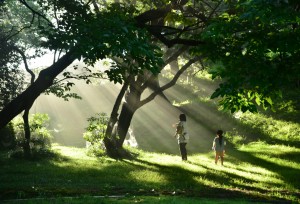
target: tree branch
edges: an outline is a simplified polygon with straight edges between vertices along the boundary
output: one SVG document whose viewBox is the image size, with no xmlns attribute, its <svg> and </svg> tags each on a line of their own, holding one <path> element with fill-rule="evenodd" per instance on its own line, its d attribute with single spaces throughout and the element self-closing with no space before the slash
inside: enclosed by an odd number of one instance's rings
<svg viewBox="0 0 300 204">
<path fill-rule="evenodd" d="M 21 4 L 22 4 L 28 8 L 34 15 L 39 15 L 37 16 L 41 17 L 49 23 L 49 25 L 53 26 L 53 25 L 49 19 L 48 19 L 43 15 L 36 11 L 31 7 L 29 6 L 25 0 L 19 0 Z"/>
<path fill-rule="evenodd" d="M 178 79 L 182 74 L 185 71 L 194 63 L 199 60 L 200 60 L 200 57 L 195 57 L 187 62 L 175 75 L 171 81 L 163 86 L 159 89 L 155 91 L 146 98 L 140 102 L 139 107 L 140 107 L 151 101 L 158 95 L 165 90 L 171 87 L 176 84 L 176 83 Z"/>
<path fill-rule="evenodd" d="M 178 1 L 173 1 L 172 3 L 167 5 L 163 8 L 156 9 L 152 9 L 141 14 L 135 18 L 139 27 L 146 28 L 151 34 L 168 47 L 172 47 L 176 44 L 181 44 L 191 46 L 196 46 L 202 44 L 204 43 L 196 40 L 182 39 L 178 37 L 173 39 L 167 39 L 161 31 L 162 31 L 162 27 L 159 28 L 158 25 L 151 25 L 147 24 L 156 20 L 163 19 L 167 16 L 168 13 L 172 11 L 172 9 L 180 9 L 183 5 L 187 3 L 187 1 L 185 0 L 176 0 Z"/>
<path fill-rule="evenodd" d="M 35 80 L 35 75 L 31 69 L 29 69 L 26 57 L 23 51 L 18 48 L 19 47 L 13 46 L 12 49 L 19 53 L 22 57 L 25 67 L 26 71 L 31 75 L 31 85 Z"/>
</svg>

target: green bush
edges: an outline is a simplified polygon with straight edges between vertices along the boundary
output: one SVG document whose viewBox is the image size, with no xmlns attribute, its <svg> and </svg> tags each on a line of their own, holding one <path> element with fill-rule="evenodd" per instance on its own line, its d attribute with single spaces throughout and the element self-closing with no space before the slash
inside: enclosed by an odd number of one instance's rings
<svg viewBox="0 0 300 204">
<path fill-rule="evenodd" d="M 108 117 L 106 113 L 99 113 L 94 117 L 87 118 L 89 123 L 87 129 L 86 127 L 86 132 L 83 133 L 83 137 L 87 142 L 88 154 L 94 155 L 97 156 L 101 156 L 105 154 L 105 147 L 103 141 L 105 134 L 108 122 Z"/>
<path fill-rule="evenodd" d="M 50 119 L 48 115 L 46 114 L 37 113 L 30 116 L 29 119 L 30 129 L 31 133 L 30 146 L 31 152 L 33 156 L 43 155 L 47 154 L 52 151 L 51 150 L 51 139 L 52 137 L 51 132 L 48 128 L 49 121 Z M 10 153 L 11 156 L 16 157 L 23 155 L 23 148 L 25 143 L 24 126 L 23 119 L 20 117 L 18 117 L 13 120 L 13 128 L 14 128 L 16 144 L 15 147 Z"/>
</svg>

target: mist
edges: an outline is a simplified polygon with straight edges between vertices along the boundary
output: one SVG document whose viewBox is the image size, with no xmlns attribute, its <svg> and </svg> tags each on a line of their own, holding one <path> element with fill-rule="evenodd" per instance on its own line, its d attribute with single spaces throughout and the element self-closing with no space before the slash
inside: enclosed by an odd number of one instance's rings
<svg viewBox="0 0 300 204">
<path fill-rule="evenodd" d="M 201 102 L 190 102 L 184 105 L 179 108 L 171 104 L 163 98 L 157 97 L 153 101 L 140 108 L 134 115 L 131 125 L 132 135 L 135 139 L 139 148 L 148 151 L 176 154 L 178 153 L 178 145 L 174 135 L 175 131 L 173 124 L 177 122 L 179 114 L 183 112 L 187 115 L 187 124 L 190 140 L 187 148 L 189 153 L 206 152 L 211 151 L 211 146 L 216 130 L 221 129 L 225 131 L 230 130 L 234 128 L 234 123 L 226 118 L 228 116 L 218 110 L 215 101 Z M 76 83 L 71 92 L 75 92 L 83 98 L 81 100 L 73 99 L 66 101 L 53 95 L 41 95 L 36 101 L 31 109 L 31 113 L 47 113 L 50 117 L 50 126 L 53 136 L 53 142 L 66 146 L 85 147 L 87 142 L 83 139 L 83 134 L 88 124 L 87 119 L 97 113 L 105 112 L 109 117 L 116 98 L 121 86 L 108 82 L 95 85 L 87 84 L 81 81 L 76 81 Z M 170 101 L 176 101 L 180 102 L 188 100 L 190 96 L 185 90 L 181 90 L 180 86 L 176 85 L 165 92 Z M 211 95 L 215 85 L 207 82 L 206 80 L 197 80 L 197 86 L 201 87 L 200 91 L 196 94 L 203 97 L 207 97 Z"/>
</svg>

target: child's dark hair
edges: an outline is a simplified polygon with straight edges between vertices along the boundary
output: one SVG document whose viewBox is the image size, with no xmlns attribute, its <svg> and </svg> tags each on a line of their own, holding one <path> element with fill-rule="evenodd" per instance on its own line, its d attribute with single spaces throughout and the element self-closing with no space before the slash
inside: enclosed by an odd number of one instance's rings
<svg viewBox="0 0 300 204">
<path fill-rule="evenodd" d="M 220 147 L 222 145 L 223 133 L 223 131 L 222 130 L 218 130 L 217 133 L 217 134 L 219 137 L 219 141 Z"/>
<path fill-rule="evenodd" d="M 180 114 L 179 116 L 179 120 L 182 121 L 186 121 L 186 115 L 184 114 Z"/>
</svg>

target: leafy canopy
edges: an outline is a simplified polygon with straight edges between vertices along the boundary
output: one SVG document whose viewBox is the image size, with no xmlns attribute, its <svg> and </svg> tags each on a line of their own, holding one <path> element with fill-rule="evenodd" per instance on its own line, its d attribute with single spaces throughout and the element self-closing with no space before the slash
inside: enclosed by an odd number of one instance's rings
<svg viewBox="0 0 300 204">
<path fill-rule="evenodd" d="M 206 46 L 203 46 L 194 52 L 202 52 L 213 62 L 209 69 L 213 78 L 220 77 L 225 80 L 213 94 L 211 98 L 222 97 L 220 104 L 225 108 L 234 112 L 238 110 L 255 112 L 257 110 L 256 106 L 263 106 L 265 109 L 273 106 L 273 98 L 281 97 L 281 93 L 288 89 L 298 89 L 297 84 L 300 78 L 300 24 L 299 11 L 293 3 L 295 2 L 260 0 L 244 0 L 240 1 L 227 1 L 226 7 L 228 8 L 219 17 L 214 19 L 200 37 L 206 41 Z"/>
<path fill-rule="evenodd" d="M 116 63 L 112 63 L 111 69 L 106 71 L 110 80 L 121 83 L 127 73 L 137 74 L 146 69 L 155 74 L 158 74 L 158 69 L 162 63 L 161 56 L 161 51 L 159 47 L 150 43 L 149 36 L 146 30 L 139 28 L 136 24 L 134 17 L 137 12 L 133 6 L 125 6 L 121 4 L 112 4 L 107 7 L 103 8 L 98 12 L 93 12 L 90 6 L 79 1 L 40 1 L 43 12 L 48 14 L 52 12 L 52 19 L 57 20 L 50 27 L 41 29 L 46 40 L 43 45 L 48 49 L 61 50 L 67 50 L 74 49 L 75 56 L 79 59 L 83 59 L 83 61 L 89 65 L 93 65 L 98 59 L 113 58 L 120 58 L 126 66 L 120 66 Z M 52 11 L 55 7 L 55 12 Z"/>
</svg>

